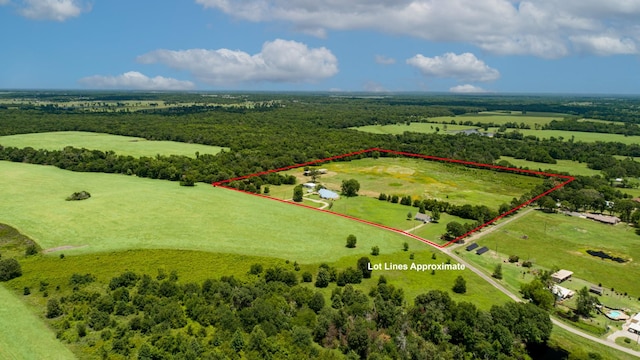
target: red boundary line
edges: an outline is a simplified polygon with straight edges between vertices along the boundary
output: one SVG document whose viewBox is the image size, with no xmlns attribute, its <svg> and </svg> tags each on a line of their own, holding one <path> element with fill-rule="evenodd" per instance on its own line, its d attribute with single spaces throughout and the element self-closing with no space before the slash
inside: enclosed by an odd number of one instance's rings
<svg viewBox="0 0 640 360">
<path fill-rule="evenodd" d="M 212 183 L 214 187 L 218 186 L 243 193 L 264 198 L 323 212 L 349 219 L 407 236 L 438 248 L 444 248 L 472 234 L 510 214 L 561 188 L 575 180 L 575 177 L 538 171 L 528 170 L 474 162 L 403 152 L 377 148 L 372 148 L 363 150 L 298 164 L 260 172 Z M 487 168 L 531 175 L 539 175 L 564 179 L 565 181 L 546 191 L 492 219 L 462 235 L 442 245 L 437 244 L 433 242 L 402 230 L 347 215 L 313 207 L 300 203 L 292 202 L 264 195 L 241 190 L 223 185 L 231 182 L 268 174 L 331 161 L 362 154 L 368 153 L 373 151 L 418 158 L 435 161 L 461 164 L 471 166 Z"/>
</svg>

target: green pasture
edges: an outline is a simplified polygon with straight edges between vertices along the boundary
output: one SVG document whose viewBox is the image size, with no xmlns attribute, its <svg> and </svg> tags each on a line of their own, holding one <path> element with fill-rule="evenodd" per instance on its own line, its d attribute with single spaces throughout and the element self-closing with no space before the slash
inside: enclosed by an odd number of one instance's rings
<svg viewBox="0 0 640 360">
<path fill-rule="evenodd" d="M 538 130 L 516 129 L 525 136 L 534 136 L 543 139 L 548 139 L 552 137 L 559 139 L 561 138 L 565 141 L 569 141 L 572 139 L 576 142 L 580 141 L 585 142 L 619 142 L 627 145 L 640 143 L 640 136 L 626 136 L 619 134 L 610 134 L 590 132 L 565 131 L 563 130 Z M 496 132 L 498 128 L 489 128 L 487 132 Z M 507 132 L 516 131 L 508 128 Z"/>
<path fill-rule="evenodd" d="M 46 166 L 0 162 L 0 199 L 0 221 L 17 228 L 44 248 L 73 247 L 65 253 L 90 253 L 132 249 L 187 249 L 261 256 L 274 256 L 285 259 L 296 258 L 299 262 L 332 261 L 344 256 L 344 247 L 347 235 L 355 234 L 363 246 L 355 252 L 365 254 L 374 243 L 382 247 L 396 247 L 407 239 L 403 236 L 328 214 L 205 184 L 199 184 L 195 187 L 181 187 L 175 182 L 138 178 L 124 175 L 93 173 L 77 173 Z M 81 190 L 88 191 L 93 197 L 82 201 L 64 201 L 67 196 Z"/>
<path fill-rule="evenodd" d="M 429 240 L 438 244 L 444 244 L 447 242 L 440 239 L 441 235 L 446 234 L 446 225 L 450 222 L 455 221 L 461 224 L 468 223 L 472 223 L 475 221 L 471 220 L 465 219 L 445 213 L 440 213 L 440 220 L 436 223 L 429 223 L 425 224 L 419 228 L 411 232 L 412 233 L 425 239 Z M 411 224 L 415 226 L 415 220 Z"/>
<path fill-rule="evenodd" d="M 503 254 L 505 259 L 509 255 L 518 255 L 523 260 L 529 259 L 536 265 L 546 268 L 556 267 L 573 271 L 575 277 L 597 284 L 601 283 L 606 288 L 613 288 L 619 293 L 627 292 L 630 296 L 637 299 L 640 294 L 636 279 L 640 273 L 640 237 L 634 233 L 634 229 L 624 224 L 614 226 L 603 224 L 590 220 L 567 216 L 562 214 L 548 214 L 535 211 L 508 224 L 476 241 L 479 245 L 488 247 L 492 250 L 498 249 L 498 253 Z M 458 251 L 468 259 L 487 269 L 492 269 L 498 261 L 489 254 L 478 256 L 471 254 L 462 254 L 465 250 Z M 603 260 L 585 253 L 588 249 L 601 250 L 610 254 L 630 259 L 627 263 L 620 264 L 609 260 Z M 509 270 L 509 266 L 503 266 L 503 272 L 508 275 L 513 271 L 520 271 L 507 276 L 506 281 L 515 285 L 515 280 L 523 269 Z"/>
<path fill-rule="evenodd" d="M 196 152 L 203 154 L 216 154 L 225 148 L 220 147 L 169 141 L 152 141 L 141 138 L 89 132 L 68 131 L 61 132 L 34 133 L 4 136 L 0 136 L 0 145 L 23 148 L 30 147 L 37 149 L 60 150 L 67 146 L 105 151 L 111 150 L 120 155 L 128 155 L 136 157 L 163 155 L 180 155 L 194 157 Z"/>
<path fill-rule="evenodd" d="M 14 294 L 0 285 L 0 330 L 0 359 L 13 360 L 49 359 L 56 360 L 64 360 L 77 358 L 62 343 L 57 341 L 54 333 L 46 327 L 41 318 L 36 315 Z"/>
<path fill-rule="evenodd" d="M 346 162 L 336 162 L 323 164 L 321 168 L 326 168 L 328 173 L 320 177 L 318 181 L 331 189 L 340 189 L 342 181 L 354 178 L 360 182 L 360 195 L 376 197 L 381 193 L 392 195 L 410 195 L 414 198 L 432 198 L 457 204 L 485 205 L 496 210 L 503 203 L 510 203 L 514 196 L 518 198 L 536 185 L 541 183 L 541 179 L 517 174 L 470 168 L 460 165 L 442 163 L 418 159 L 404 158 L 368 158 Z M 303 170 L 297 169 L 290 172 L 300 175 Z M 406 217 L 407 209 L 402 217 Z"/>
<path fill-rule="evenodd" d="M 601 174 L 600 171 L 588 168 L 586 163 L 582 163 L 570 160 L 556 160 L 557 164 L 550 164 L 535 162 L 501 155 L 500 160 L 505 160 L 517 167 L 528 168 L 532 170 L 543 171 L 550 170 L 556 172 L 566 172 L 572 175 L 592 176 Z"/>
<path fill-rule="evenodd" d="M 444 124 L 433 122 L 413 122 L 408 125 L 404 124 L 382 125 L 370 125 L 351 128 L 359 131 L 377 134 L 388 134 L 399 135 L 405 132 L 430 133 L 440 133 L 444 134 L 450 131 L 458 131 L 478 128 L 476 126 Z"/>
<path fill-rule="evenodd" d="M 628 360 L 637 359 L 637 357 L 595 342 L 574 334 L 557 326 L 553 326 L 551 337 L 547 344 L 553 353 L 543 354 L 542 358 L 548 358 L 559 359 L 566 358 L 568 352 L 574 356 L 569 359 L 588 359 L 588 353 L 593 352 L 601 355 L 602 359 L 613 360 Z"/>
</svg>

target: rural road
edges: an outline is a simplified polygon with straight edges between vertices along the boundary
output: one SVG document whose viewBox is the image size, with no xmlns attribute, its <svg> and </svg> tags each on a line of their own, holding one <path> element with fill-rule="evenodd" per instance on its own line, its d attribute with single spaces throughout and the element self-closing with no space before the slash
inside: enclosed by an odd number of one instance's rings
<svg viewBox="0 0 640 360">
<path fill-rule="evenodd" d="M 497 282 L 491 277 L 487 275 L 451 251 L 458 247 L 447 247 L 447 248 L 440 249 L 459 263 L 464 264 L 466 268 L 472 271 L 516 302 L 522 302 L 522 300 L 516 295 Z M 629 349 L 615 343 L 589 335 L 570 326 L 551 316 L 551 320 L 554 325 L 589 340 L 640 358 L 640 352 Z M 530 208 L 495 226 L 481 233 L 477 233 L 467 239 L 476 240 L 481 237 L 496 230 L 514 220 L 529 213 L 535 209 Z"/>
</svg>

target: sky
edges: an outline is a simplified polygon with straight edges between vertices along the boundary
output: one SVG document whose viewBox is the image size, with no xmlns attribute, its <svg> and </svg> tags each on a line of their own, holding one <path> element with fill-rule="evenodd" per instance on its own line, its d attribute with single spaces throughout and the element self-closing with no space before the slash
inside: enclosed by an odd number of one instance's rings
<svg viewBox="0 0 640 360">
<path fill-rule="evenodd" d="M 221 91 L 289 91 L 408 92 L 497 93 L 640 94 L 640 0 L 218 0 L 0 0 L 0 89 L 111 89 Z"/>
</svg>

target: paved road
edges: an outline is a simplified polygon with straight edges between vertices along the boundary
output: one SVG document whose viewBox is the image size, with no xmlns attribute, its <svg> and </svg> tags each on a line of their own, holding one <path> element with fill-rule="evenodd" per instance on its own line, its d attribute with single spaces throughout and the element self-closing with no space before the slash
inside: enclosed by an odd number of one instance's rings
<svg viewBox="0 0 640 360">
<path fill-rule="evenodd" d="M 589 340 L 615 349 L 640 358 L 640 352 L 629 349 L 615 343 L 589 335 L 570 326 L 551 316 L 551 320 L 554 325 L 564 329 L 574 334 Z M 464 264 L 466 268 L 472 271 L 516 302 L 524 301 L 490 277 L 454 253 L 455 247 L 446 247 L 448 248 L 441 249 L 459 263 Z M 482 233 L 477 233 L 472 236 L 473 240 L 476 240 L 481 237 L 496 230 L 510 222 L 534 210 L 533 207 L 522 212 Z"/>
</svg>

